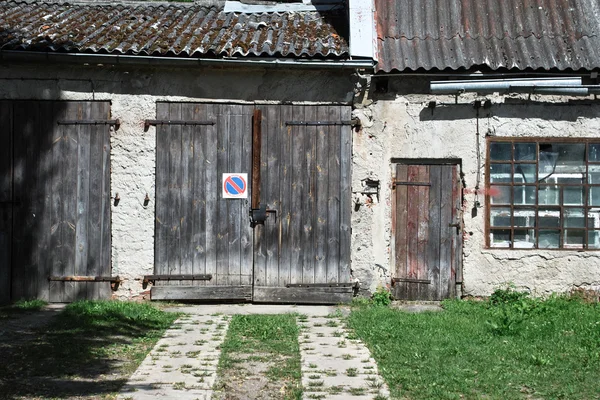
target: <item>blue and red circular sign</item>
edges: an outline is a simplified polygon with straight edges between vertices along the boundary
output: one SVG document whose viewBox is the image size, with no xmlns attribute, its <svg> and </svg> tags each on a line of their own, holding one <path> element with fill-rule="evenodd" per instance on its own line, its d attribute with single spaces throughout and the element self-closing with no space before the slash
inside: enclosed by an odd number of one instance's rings
<svg viewBox="0 0 600 400">
<path fill-rule="evenodd" d="M 223 174 L 223 198 L 247 198 L 247 174 Z"/>
</svg>

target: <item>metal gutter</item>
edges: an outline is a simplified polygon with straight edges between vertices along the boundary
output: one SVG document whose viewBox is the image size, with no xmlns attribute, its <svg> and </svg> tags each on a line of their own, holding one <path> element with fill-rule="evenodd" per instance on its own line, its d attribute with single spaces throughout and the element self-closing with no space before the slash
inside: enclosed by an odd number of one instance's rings
<svg viewBox="0 0 600 400">
<path fill-rule="evenodd" d="M 222 58 L 218 59 L 202 58 L 162 57 L 127 55 L 105 54 L 36 52 L 12 50 L 0 50 L 0 61 L 42 62 L 59 63 L 88 64 L 133 65 L 168 66 L 180 67 L 227 66 L 239 66 L 260 68 L 305 69 L 373 69 L 375 63 L 371 60 L 316 60 L 273 58 Z"/>
</svg>

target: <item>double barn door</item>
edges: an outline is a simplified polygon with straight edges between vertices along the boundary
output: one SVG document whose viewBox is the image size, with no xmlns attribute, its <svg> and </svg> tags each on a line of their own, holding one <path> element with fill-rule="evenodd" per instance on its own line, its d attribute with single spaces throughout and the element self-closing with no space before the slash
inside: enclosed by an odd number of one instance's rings
<svg viewBox="0 0 600 400">
<path fill-rule="evenodd" d="M 155 266 L 152 299 L 227 300 L 266 302 L 336 303 L 351 299 L 350 266 L 350 194 L 351 142 L 350 107 L 336 106 L 199 104 L 195 103 L 157 103 L 157 128 Z M 245 187 L 247 198 L 223 198 L 223 174 L 248 174 Z"/>
</svg>

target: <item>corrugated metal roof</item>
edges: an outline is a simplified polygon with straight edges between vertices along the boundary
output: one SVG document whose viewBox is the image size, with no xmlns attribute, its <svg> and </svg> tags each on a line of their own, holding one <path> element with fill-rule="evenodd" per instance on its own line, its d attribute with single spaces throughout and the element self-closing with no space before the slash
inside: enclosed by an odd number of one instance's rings
<svg viewBox="0 0 600 400">
<path fill-rule="evenodd" d="M 317 58 L 325 57 L 336 58 L 345 57 L 349 51 L 345 32 L 339 32 L 336 28 L 347 29 L 346 18 L 343 10 L 324 12 L 291 12 L 250 14 L 224 13 L 221 7 L 183 4 L 159 5 L 148 4 L 138 5 L 21 3 L 12 1 L 0 1 L 0 48 L 6 50 L 101 53 L 183 57 L 228 56 L 292 57 Z"/>
<path fill-rule="evenodd" d="M 453 69 L 483 66 L 496 70 L 502 68 L 523 70 L 528 69 L 541 70 L 590 69 L 600 68 L 600 2 L 595 0 L 376 0 L 379 61 L 376 69 L 383 72 L 410 70 Z"/>
</svg>

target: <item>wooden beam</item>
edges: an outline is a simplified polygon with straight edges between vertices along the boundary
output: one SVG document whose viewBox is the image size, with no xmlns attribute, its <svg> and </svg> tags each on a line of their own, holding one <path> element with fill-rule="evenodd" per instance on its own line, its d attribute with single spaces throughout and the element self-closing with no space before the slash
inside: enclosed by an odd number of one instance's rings
<svg viewBox="0 0 600 400">
<path fill-rule="evenodd" d="M 300 287 L 291 287 L 287 288 L 275 287 L 259 287 L 255 286 L 254 289 L 253 301 L 259 303 L 282 303 L 305 304 L 331 304 L 350 303 L 353 296 L 353 292 L 352 287 L 312 287 L 308 288 Z"/>
<path fill-rule="evenodd" d="M 248 285 L 241 286 L 154 286 L 151 290 L 151 300 L 202 300 L 206 301 L 215 300 L 226 300 L 251 301 L 252 297 L 252 286 Z"/>
</svg>

